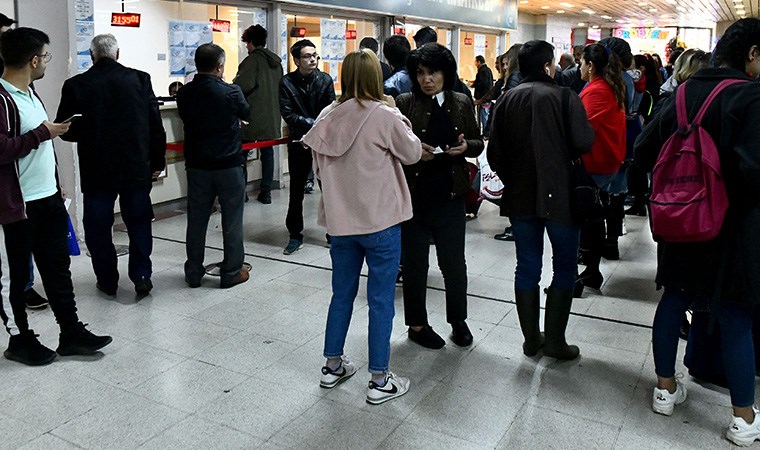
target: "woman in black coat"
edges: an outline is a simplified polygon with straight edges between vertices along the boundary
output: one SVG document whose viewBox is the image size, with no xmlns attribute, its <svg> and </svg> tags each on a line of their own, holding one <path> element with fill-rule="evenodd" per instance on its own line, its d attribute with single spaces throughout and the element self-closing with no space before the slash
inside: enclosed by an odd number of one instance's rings
<svg viewBox="0 0 760 450">
<path fill-rule="evenodd" d="M 455 59 L 447 48 L 435 43 L 428 43 L 411 53 L 407 65 L 413 84 L 412 92 L 396 97 L 397 108 L 410 120 L 414 133 L 422 140 L 423 156 L 419 163 L 404 168 L 412 196 L 413 218 L 402 224 L 403 284 L 405 317 L 409 339 L 427 348 L 440 349 L 446 343 L 430 326 L 427 319 L 426 300 L 430 238 L 435 242 L 439 266 L 443 275 L 446 293 L 446 318 L 452 329 L 452 341 L 459 346 L 469 346 L 473 339 L 465 320 L 467 316 L 467 276 L 465 258 L 465 207 L 464 194 L 471 188 L 465 157 L 477 157 L 485 147 L 475 118 L 473 104 L 466 96 L 452 90 L 457 77 Z"/>
<path fill-rule="evenodd" d="M 635 143 L 635 160 L 646 170 L 652 170 L 663 144 L 676 130 L 676 100 L 679 91 L 685 89 L 686 105 L 690 122 L 711 91 L 722 81 L 732 79 L 746 81 L 729 87 L 710 105 L 702 125 L 718 146 L 722 175 L 728 195 L 729 207 L 718 236 L 711 241 L 690 243 L 659 242 L 657 284 L 665 288 L 654 319 L 653 330 L 653 349 L 657 382 L 653 395 L 653 408 L 656 413 L 671 415 L 674 407 L 686 400 L 686 389 L 674 376 L 681 318 L 691 304 L 709 305 L 720 326 L 723 356 L 733 409 L 733 420 L 727 432 L 727 438 L 738 445 L 748 445 L 760 437 L 760 418 L 753 407 L 755 398 L 755 361 L 752 339 L 752 313 L 760 299 L 760 128 L 756 125 L 760 117 L 760 86 L 750 80 L 760 74 L 760 19 L 741 19 L 729 27 L 715 48 L 715 68 L 700 69 L 689 81 L 677 88 L 676 94 L 667 99 L 660 112 L 645 128 Z"/>
</svg>

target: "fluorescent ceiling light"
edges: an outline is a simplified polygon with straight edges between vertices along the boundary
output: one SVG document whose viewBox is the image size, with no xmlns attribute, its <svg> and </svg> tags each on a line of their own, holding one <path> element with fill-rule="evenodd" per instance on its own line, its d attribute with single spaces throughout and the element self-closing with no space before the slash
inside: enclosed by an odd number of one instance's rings
<svg viewBox="0 0 760 450">
<path fill-rule="evenodd" d="M 626 21 L 621 19 L 617 19 L 616 21 L 615 19 L 615 22 L 621 24 L 626 23 Z"/>
<path fill-rule="evenodd" d="M 584 22 L 579 22 L 577 25 L 577 26 L 582 27 L 586 25 Z"/>
<path fill-rule="evenodd" d="M 564 7 L 567 8 L 574 8 L 574 5 L 566 2 L 560 2 L 559 4 Z"/>
<path fill-rule="evenodd" d="M 655 8 L 651 8 L 650 7 L 649 12 L 657 12 L 657 9 Z"/>
<path fill-rule="evenodd" d="M 566 12 L 563 10 L 557 10 L 556 13 L 560 14 L 564 14 Z"/>
<path fill-rule="evenodd" d="M 581 11 L 587 14 L 592 15 L 596 13 L 592 10 L 588 9 L 584 9 Z"/>
<path fill-rule="evenodd" d="M 612 19 L 612 17 L 608 15 L 601 15 L 600 17 L 607 20 Z"/>
<path fill-rule="evenodd" d="M 546 6 L 542 6 L 541 9 L 546 10 L 547 10 L 551 7 L 544 5 Z"/>
</svg>

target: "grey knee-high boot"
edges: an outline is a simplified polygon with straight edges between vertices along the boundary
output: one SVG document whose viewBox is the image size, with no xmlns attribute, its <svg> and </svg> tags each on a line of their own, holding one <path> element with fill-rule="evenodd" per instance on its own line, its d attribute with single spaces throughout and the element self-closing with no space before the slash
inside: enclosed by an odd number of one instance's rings
<svg viewBox="0 0 760 450">
<path fill-rule="evenodd" d="M 553 286 L 548 288 L 545 315 L 545 330 L 546 338 L 543 352 L 545 356 L 568 360 L 576 359 L 579 355 L 579 348 L 574 345 L 568 345 L 565 338 L 565 334 L 572 302 L 573 294 L 573 289 L 560 289 Z"/>
<path fill-rule="evenodd" d="M 526 356 L 535 356 L 544 344 L 544 334 L 540 332 L 539 324 L 540 314 L 540 290 L 537 288 L 529 290 L 515 290 L 516 305 L 520 326 L 525 339 L 523 346 L 523 351 Z"/>
</svg>

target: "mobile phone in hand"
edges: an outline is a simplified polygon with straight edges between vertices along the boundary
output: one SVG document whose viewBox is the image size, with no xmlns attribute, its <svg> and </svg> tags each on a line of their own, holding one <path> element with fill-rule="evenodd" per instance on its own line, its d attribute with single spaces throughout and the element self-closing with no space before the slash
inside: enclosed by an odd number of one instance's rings
<svg viewBox="0 0 760 450">
<path fill-rule="evenodd" d="M 73 115 L 61 122 L 62 123 L 69 123 L 78 118 L 82 117 L 82 114 L 73 114 Z"/>
</svg>

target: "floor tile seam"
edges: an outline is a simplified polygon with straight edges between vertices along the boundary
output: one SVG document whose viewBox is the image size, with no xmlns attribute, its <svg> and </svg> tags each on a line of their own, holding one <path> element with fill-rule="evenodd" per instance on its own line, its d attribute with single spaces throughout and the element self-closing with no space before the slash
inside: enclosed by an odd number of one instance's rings
<svg viewBox="0 0 760 450">
<path fill-rule="evenodd" d="M 141 385 L 145 382 L 164 374 L 165 373 L 190 359 L 189 357 L 183 355 L 179 355 L 175 353 L 162 349 L 157 349 L 158 350 L 173 354 L 174 355 L 179 356 L 184 359 L 176 363 L 172 363 L 170 366 L 154 375 L 148 377 L 145 381 L 141 382 L 134 386 L 135 388 Z M 97 379 L 91 376 L 86 373 L 80 373 L 80 375 L 90 379 L 124 391 L 131 395 L 140 395 L 128 390 L 129 389 L 121 385 L 117 384 L 110 381 L 106 381 Z M 149 346 L 148 344 L 140 343 L 140 344 Z M 143 397 L 149 400 L 153 400 L 146 397 Z M 152 345 L 151 348 L 155 349 Z"/>
<path fill-rule="evenodd" d="M 530 396 L 525 399 L 520 407 L 517 411 L 509 425 L 504 432 L 497 442 L 496 446 L 493 448 L 498 448 L 499 446 L 509 434 L 513 427 L 520 417 L 524 414 L 525 410 L 530 406 L 529 402 Z"/>
<path fill-rule="evenodd" d="M 284 446 L 272 440 L 274 437 L 291 424 L 296 422 L 300 418 L 317 405 L 323 400 L 328 400 L 324 397 L 320 396 L 319 397 L 308 394 L 312 397 L 317 397 L 317 400 L 313 404 L 306 408 L 299 414 L 291 419 L 286 423 L 271 433 L 269 437 L 265 438 L 262 436 L 257 435 L 247 432 L 246 434 L 252 435 L 261 439 L 265 441 L 264 443 L 271 443 L 279 447 Z M 278 418 L 287 419 L 287 417 L 279 414 L 270 412 L 269 414 L 271 414 L 278 417 Z M 277 384 L 270 381 L 266 381 L 270 383 Z"/>
<path fill-rule="evenodd" d="M 37 439 L 45 434 L 47 434 L 63 441 L 71 445 L 76 448 L 81 449 L 86 449 L 86 447 L 83 447 L 66 439 L 63 437 L 56 434 L 51 430 L 27 442 L 25 445 L 28 444 L 34 440 Z"/>
<path fill-rule="evenodd" d="M 245 253 L 246 256 L 300 266 L 303 267 L 326 271 L 332 271 L 332 268 L 290 260 L 265 256 L 257 255 L 250 253 Z M 652 329 L 651 325 L 642 324 L 634 322 L 625 321 L 617 319 L 595 316 L 589 314 L 573 312 L 571 311 L 570 315 L 575 316 L 610 322 L 641 328 Z M 467 296 L 484 300 L 514 305 L 517 303 L 512 300 L 506 300 L 495 297 L 467 292 Z M 157 239 L 178 244 L 185 244 L 184 242 L 176 239 L 160 237 L 153 237 Z M 428 285 L 427 289 L 441 292 L 445 292 L 445 288 L 441 288 Z M 222 248 L 207 246 L 205 248 L 223 251 Z M 299 286 L 315 288 L 313 286 L 296 283 L 293 283 Z M 368 277 L 362 274 L 361 277 Z"/>
</svg>

